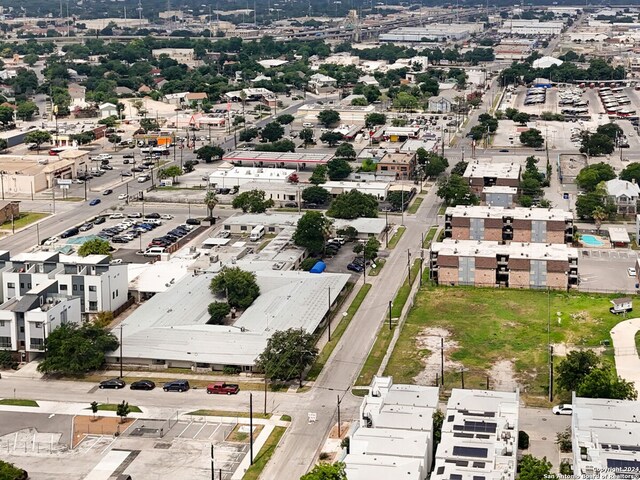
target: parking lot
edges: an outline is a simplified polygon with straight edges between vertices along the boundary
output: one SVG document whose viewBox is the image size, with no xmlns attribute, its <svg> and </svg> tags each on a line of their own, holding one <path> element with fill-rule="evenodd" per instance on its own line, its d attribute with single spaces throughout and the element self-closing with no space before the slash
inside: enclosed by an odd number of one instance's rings
<svg viewBox="0 0 640 480">
<path fill-rule="evenodd" d="M 623 249 L 618 250 L 596 249 L 580 249 L 579 269 L 580 273 L 580 290 L 587 291 L 630 292 L 636 292 L 636 287 L 637 279 L 628 275 L 627 268 L 635 266 L 637 255 L 636 251 Z"/>
</svg>

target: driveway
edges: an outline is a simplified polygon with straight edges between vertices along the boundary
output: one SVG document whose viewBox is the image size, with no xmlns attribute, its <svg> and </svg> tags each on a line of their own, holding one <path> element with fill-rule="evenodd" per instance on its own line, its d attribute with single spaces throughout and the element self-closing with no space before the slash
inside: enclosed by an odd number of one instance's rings
<svg viewBox="0 0 640 480">
<path fill-rule="evenodd" d="M 635 338 L 636 334 L 640 329 L 640 317 L 618 323 L 611 331 L 611 335 L 613 342 L 617 374 L 626 380 L 635 384 L 636 389 L 640 388 L 640 359 L 636 347 Z"/>
</svg>

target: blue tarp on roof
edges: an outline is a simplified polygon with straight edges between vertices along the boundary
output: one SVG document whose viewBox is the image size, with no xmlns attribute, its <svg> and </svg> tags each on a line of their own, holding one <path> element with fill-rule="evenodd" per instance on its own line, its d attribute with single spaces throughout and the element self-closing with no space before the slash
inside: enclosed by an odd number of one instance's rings
<svg viewBox="0 0 640 480">
<path fill-rule="evenodd" d="M 309 271 L 311 273 L 323 273 L 326 268 L 326 264 L 322 261 L 318 261 Z"/>
</svg>

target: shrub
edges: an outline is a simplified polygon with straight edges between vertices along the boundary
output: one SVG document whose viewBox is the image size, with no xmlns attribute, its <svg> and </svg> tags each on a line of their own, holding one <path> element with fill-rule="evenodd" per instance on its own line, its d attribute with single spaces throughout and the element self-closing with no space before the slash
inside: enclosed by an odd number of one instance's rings
<svg viewBox="0 0 640 480">
<path fill-rule="evenodd" d="M 563 432 L 558 432 L 556 436 L 556 443 L 559 447 L 561 452 L 566 453 L 572 452 L 571 428 L 567 427 Z"/>
<path fill-rule="evenodd" d="M 566 477 L 573 476 L 573 474 L 572 466 L 570 462 L 570 461 L 565 459 L 566 460 L 562 460 L 559 469 L 559 473 L 563 476 L 568 476 Z"/>
<path fill-rule="evenodd" d="M 302 261 L 300 265 L 300 269 L 304 271 L 308 271 L 317 263 L 318 259 L 310 257 L 309 257 Z"/>
<path fill-rule="evenodd" d="M 239 373 L 240 373 L 240 368 L 236 366 L 230 365 L 225 365 L 223 368 L 223 374 L 228 375 L 235 375 Z"/>
<path fill-rule="evenodd" d="M 518 447 L 521 449 L 525 450 L 529 448 L 529 435 L 524 431 L 520 430 L 518 433 Z"/>
</svg>

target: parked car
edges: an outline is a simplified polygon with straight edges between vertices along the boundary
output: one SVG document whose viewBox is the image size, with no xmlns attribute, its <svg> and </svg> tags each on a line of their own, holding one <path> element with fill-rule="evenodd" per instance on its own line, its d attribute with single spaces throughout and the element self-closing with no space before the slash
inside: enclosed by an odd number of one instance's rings
<svg viewBox="0 0 640 480">
<path fill-rule="evenodd" d="M 173 216 L 169 214 L 163 214 L 159 217 L 164 220 L 169 220 L 173 219 Z"/>
<path fill-rule="evenodd" d="M 111 189 L 107 189 L 105 190 L 104 190 L 102 194 L 106 196 L 107 195 L 109 195 L 113 193 L 113 190 Z"/>
<path fill-rule="evenodd" d="M 122 193 L 118 195 L 118 200 L 123 200 L 127 199 L 127 195 L 126 193 Z"/>
<path fill-rule="evenodd" d="M 132 212 L 132 213 L 127 214 L 128 218 L 142 218 L 142 214 L 139 212 Z M 120 217 L 118 218 L 122 218 L 124 217 Z"/>
<path fill-rule="evenodd" d="M 130 389 L 133 390 L 152 390 L 155 388 L 155 384 L 153 381 L 149 380 L 140 380 L 134 382 L 130 385 Z"/>
<path fill-rule="evenodd" d="M 101 200 L 97 198 L 92 200 L 91 200 L 89 204 L 91 206 L 95 206 L 102 202 L 101 201 Z"/>
<path fill-rule="evenodd" d="M 186 223 L 189 225 L 200 225 L 201 223 L 202 222 L 198 219 L 194 218 L 190 218 L 186 220 Z"/>
<path fill-rule="evenodd" d="M 125 154 L 123 155 L 123 159 L 125 159 L 134 158 L 134 154 L 132 154 L 128 153 L 130 154 Z"/>
<path fill-rule="evenodd" d="M 298 206 L 299 205 L 295 202 L 288 202 L 287 204 L 286 202 L 284 206 L 287 208 L 297 208 Z"/>
<path fill-rule="evenodd" d="M 58 241 L 58 237 L 56 237 L 55 236 L 44 240 L 42 243 L 44 245 L 49 246 L 54 244 Z"/>
<path fill-rule="evenodd" d="M 354 272 L 361 273 L 364 269 L 365 268 L 357 264 L 351 263 L 347 265 L 347 269 Z"/>
<path fill-rule="evenodd" d="M 68 238 L 72 236 L 76 235 L 79 233 L 79 229 L 77 227 L 73 227 L 63 232 L 60 236 L 62 238 Z"/>
<path fill-rule="evenodd" d="M 101 164 L 99 168 L 104 171 L 113 170 L 113 167 L 111 165 L 105 164 Z"/>
<path fill-rule="evenodd" d="M 100 382 L 99 387 L 101 389 L 119 389 L 124 388 L 126 384 L 123 380 L 119 379 L 111 379 Z"/>
<path fill-rule="evenodd" d="M 125 218 L 124 214 L 122 213 L 114 213 L 109 216 L 110 219 L 120 219 Z"/>
<path fill-rule="evenodd" d="M 218 233 L 218 237 L 223 238 L 229 238 L 231 234 L 230 231 L 226 230 L 222 230 Z"/>
<path fill-rule="evenodd" d="M 628 275 L 632 277 L 636 277 L 636 269 L 634 267 L 630 267 L 626 270 L 628 271 Z"/>
<path fill-rule="evenodd" d="M 131 177 L 134 175 L 131 172 L 123 171 L 120 173 L 122 177 Z"/>
<path fill-rule="evenodd" d="M 105 223 L 106 220 L 105 217 L 101 216 L 97 217 L 93 220 L 94 225 L 98 225 L 104 223 Z"/>
<path fill-rule="evenodd" d="M 186 380 L 177 380 L 168 382 L 163 385 L 163 390 L 166 392 L 171 391 L 184 392 L 190 389 L 189 382 Z"/>
<path fill-rule="evenodd" d="M 208 394 L 225 394 L 227 395 L 236 394 L 240 391 L 239 384 L 230 384 L 222 382 L 216 382 L 208 385 L 206 390 Z"/>
<path fill-rule="evenodd" d="M 144 218 L 159 219 L 160 219 L 160 214 L 155 212 L 153 212 L 151 213 L 145 214 Z"/>
<path fill-rule="evenodd" d="M 572 415 L 573 411 L 573 407 L 572 404 L 562 404 L 555 406 L 552 408 L 552 412 L 556 415 Z"/>
<path fill-rule="evenodd" d="M 84 224 L 80 227 L 79 228 L 80 231 L 87 231 L 93 228 L 94 224 L 89 222 Z"/>
</svg>

